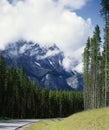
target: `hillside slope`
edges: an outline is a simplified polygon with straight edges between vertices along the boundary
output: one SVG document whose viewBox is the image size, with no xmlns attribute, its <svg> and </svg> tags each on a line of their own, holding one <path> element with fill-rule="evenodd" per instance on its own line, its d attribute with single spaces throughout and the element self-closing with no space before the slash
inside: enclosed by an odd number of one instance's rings
<svg viewBox="0 0 109 130">
<path fill-rule="evenodd" d="M 104 108 L 100 109 L 92 110 L 89 111 L 78 113 L 71 116 L 61 121 L 57 120 L 50 120 L 41 122 L 37 124 L 32 125 L 29 129 L 30 130 L 37 130 L 35 129 L 42 130 L 109 130 L 109 108 Z"/>
</svg>

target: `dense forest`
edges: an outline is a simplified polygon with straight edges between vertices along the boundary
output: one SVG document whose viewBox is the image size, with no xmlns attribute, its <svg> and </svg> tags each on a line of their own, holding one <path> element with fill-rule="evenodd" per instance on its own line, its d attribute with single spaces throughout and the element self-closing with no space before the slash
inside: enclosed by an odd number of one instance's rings
<svg viewBox="0 0 109 130">
<path fill-rule="evenodd" d="M 55 91 L 48 90 L 48 88 L 41 89 L 34 81 L 30 81 L 29 79 L 24 72 L 22 66 L 21 68 L 7 67 L 2 56 L 0 56 L 0 117 L 19 118 L 45 118 L 64 117 L 76 112 L 83 110 L 83 96 L 82 92 L 65 91 L 53 90 Z"/>
<path fill-rule="evenodd" d="M 103 17 L 105 25 L 104 28 L 104 37 L 103 42 L 101 42 L 100 31 L 100 29 L 98 25 L 95 27 L 95 30 L 93 36 L 88 38 L 85 49 L 84 50 L 84 108 L 86 109 L 90 109 L 104 107 L 109 106 L 109 0 L 101 0 L 101 5 L 102 7 L 100 11 L 102 17 Z"/>
</svg>

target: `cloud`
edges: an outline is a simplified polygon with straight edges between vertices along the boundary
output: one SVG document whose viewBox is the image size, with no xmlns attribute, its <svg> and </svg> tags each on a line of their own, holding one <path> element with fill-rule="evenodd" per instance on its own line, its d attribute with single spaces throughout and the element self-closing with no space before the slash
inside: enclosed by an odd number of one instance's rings
<svg viewBox="0 0 109 130">
<path fill-rule="evenodd" d="M 60 53 L 60 51 L 55 49 L 56 50 L 48 50 L 48 52 L 43 56 L 37 56 L 38 61 L 40 59 L 44 59 L 49 57 L 54 56 Z"/>
<path fill-rule="evenodd" d="M 65 7 L 69 7 L 73 9 L 73 10 L 77 9 L 81 9 L 86 3 L 88 0 L 58 0 L 58 2 L 59 2 L 61 6 Z"/>
<path fill-rule="evenodd" d="M 71 57 L 75 59 L 76 57 L 75 53 L 83 47 L 89 34 L 90 36 L 91 24 L 91 20 L 89 19 L 86 20 L 79 16 L 73 11 L 69 11 L 68 7 L 70 7 L 74 10 L 82 8 L 85 4 L 86 4 L 87 0 L 75 0 L 77 1 L 71 0 L 18 0 L 14 0 L 12 5 L 6 0 L 0 0 L 0 47 L 1 49 L 5 47 L 6 44 L 10 42 L 14 42 L 20 39 L 23 39 L 29 41 L 31 40 L 39 43 L 43 46 L 53 44 L 55 43 L 64 53 L 66 58 L 64 59 L 69 59 L 69 57 Z M 68 69 L 70 65 L 66 65 L 65 69 Z M 81 52 L 79 52 L 80 54 L 81 56 Z"/>
<path fill-rule="evenodd" d="M 63 61 L 62 63 L 64 67 L 68 72 L 70 70 L 74 71 L 75 70 L 79 72 L 80 73 L 84 72 L 83 71 L 83 67 L 82 58 L 82 54 L 84 50 L 84 46 L 78 49 L 71 53 L 74 55 L 70 56 L 66 56 Z"/>
</svg>

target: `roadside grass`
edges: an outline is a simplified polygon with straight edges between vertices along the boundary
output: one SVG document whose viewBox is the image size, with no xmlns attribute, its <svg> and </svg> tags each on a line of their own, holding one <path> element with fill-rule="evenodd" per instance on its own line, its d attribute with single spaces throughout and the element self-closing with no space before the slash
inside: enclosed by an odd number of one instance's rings
<svg viewBox="0 0 109 130">
<path fill-rule="evenodd" d="M 42 121 L 38 123 L 32 125 L 27 129 L 30 130 L 109 130 L 109 108 L 101 108 L 103 109 L 88 110 L 90 111 L 81 112 L 73 115 L 65 119 L 60 121 L 61 120 L 50 120 Z"/>
</svg>

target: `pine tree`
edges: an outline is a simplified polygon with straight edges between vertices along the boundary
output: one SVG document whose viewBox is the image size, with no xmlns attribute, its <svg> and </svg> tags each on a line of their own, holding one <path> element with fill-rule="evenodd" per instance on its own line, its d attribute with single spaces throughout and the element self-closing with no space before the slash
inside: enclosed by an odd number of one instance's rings
<svg viewBox="0 0 109 130">
<path fill-rule="evenodd" d="M 84 50 L 84 62 L 83 60 L 84 64 L 84 109 L 86 109 L 90 108 L 91 93 L 88 92 L 91 92 L 90 87 L 90 46 L 91 42 L 90 44 L 90 38 L 88 38 L 85 49 Z"/>
<path fill-rule="evenodd" d="M 30 81 L 24 72 L 23 68 L 7 67 L 6 68 L 5 63 L 2 56 L 0 56 L 0 116 L 8 117 L 13 118 L 39 118 L 58 117 L 64 117 L 69 115 L 73 113 L 78 111 L 83 110 L 83 97 L 80 93 L 74 92 L 58 91 L 60 90 L 49 91 L 47 87 L 43 89 L 39 88 L 35 81 Z M 66 106 L 67 104 L 67 108 Z"/>
<path fill-rule="evenodd" d="M 104 61 L 104 72 L 105 70 L 104 75 L 104 90 L 105 102 L 105 106 L 109 105 L 109 0 L 102 0 L 101 2 L 102 8 L 100 12 L 101 12 L 101 16 L 103 17 L 105 22 L 104 35 L 104 56 L 103 54 L 104 57 L 102 58 L 106 59 Z"/>
<path fill-rule="evenodd" d="M 5 76 L 6 69 L 4 60 L 2 56 L 0 54 L 0 113 L 2 116 L 2 112 L 4 109 L 4 95 L 5 97 L 4 92 L 5 82 L 5 78 L 6 74 Z"/>
<path fill-rule="evenodd" d="M 100 91 L 99 77 L 100 73 L 100 61 L 99 63 L 100 58 L 99 60 L 100 54 L 100 44 L 101 40 L 100 35 L 100 30 L 98 24 L 95 28 L 95 31 L 93 36 L 91 40 L 91 53 L 90 57 L 91 61 L 91 97 L 92 95 L 91 100 L 91 104 L 92 106 L 90 107 L 95 108 L 100 107 L 100 93 L 99 95 Z"/>
<path fill-rule="evenodd" d="M 92 38 L 88 38 L 85 49 L 84 50 L 84 108 L 86 109 L 99 108 L 100 106 L 100 91 L 101 87 L 99 81 L 100 73 L 101 75 L 100 68 L 101 63 L 100 58 L 101 54 L 100 53 L 100 42 L 101 42 L 99 26 L 97 25 L 95 28 L 94 34 Z"/>
</svg>

